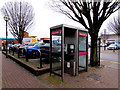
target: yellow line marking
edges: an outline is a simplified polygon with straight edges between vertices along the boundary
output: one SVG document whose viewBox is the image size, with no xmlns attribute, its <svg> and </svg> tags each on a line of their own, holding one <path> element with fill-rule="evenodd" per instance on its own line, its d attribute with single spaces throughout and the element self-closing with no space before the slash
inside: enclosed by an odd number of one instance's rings
<svg viewBox="0 0 120 90">
<path fill-rule="evenodd" d="M 108 61 L 111 63 L 120 64 L 119 62 L 113 61 Z M 105 60 L 100 60 L 103 61 L 107 61 Z"/>
</svg>

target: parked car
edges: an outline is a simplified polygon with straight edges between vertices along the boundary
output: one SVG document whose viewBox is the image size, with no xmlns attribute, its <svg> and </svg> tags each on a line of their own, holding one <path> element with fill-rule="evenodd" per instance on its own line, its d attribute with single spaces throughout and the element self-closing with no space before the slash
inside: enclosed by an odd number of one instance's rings
<svg viewBox="0 0 120 90">
<path fill-rule="evenodd" d="M 31 58 L 35 58 L 39 56 L 39 53 L 35 52 L 39 49 L 41 52 L 42 58 L 46 59 L 45 62 L 48 63 L 49 63 L 49 57 L 50 47 L 50 43 L 48 42 L 44 43 L 46 42 L 42 42 L 41 41 L 37 42 L 34 44 L 35 43 L 29 44 L 26 46 L 19 47 L 20 50 L 21 48 L 22 53 L 25 55 L 26 51 L 25 53 L 23 52 L 27 50 L 28 53 L 27 53 L 30 59 Z M 52 52 L 56 54 L 57 53 L 61 52 L 61 44 L 59 45 L 60 44 L 54 45 L 53 43 Z M 22 50 L 23 50 L 24 51 L 22 51 Z"/>
<path fill-rule="evenodd" d="M 12 44 L 8 44 L 8 49 L 9 51 L 12 50 L 14 45 Z"/>
<path fill-rule="evenodd" d="M 27 42 L 23 43 L 20 45 L 18 46 L 20 47 L 25 46 L 31 44 L 31 42 Z"/>
<path fill-rule="evenodd" d="M 106 48 L 109 50 L 114 50 L 119 49 L 119 46 L 116 44 L 111 44 Z"/>
<path fill-rule="evenodd" d="M 23 55 L 25 55 L 26 54 L 26 50 L 27 50 L 27 55 L 28 53 L 29 58 L 34 58 L 38 57 L 39 53 L 36 52 L 37 49 L 40 49 L 41 46 L 45 44 L 44 43 L 40 41 L 38 42 L 37 42 L 30 44 L 26 45 L 28 46 L 23 46 L 19 48 L 19 52 Z M 34 55 L 35 54 L 37 55 Z"/>
<path fill-rule="evenodd" d="M 23 45 L 20 47 L 18 48 L 21 49 L 27 49 L 28 47 L 32 47 L 39 42 L 33 42 L 35 43 L 30 43 Z"/>
<path fill-rule="evenodd" d="M 45 63 L 49 63 L 49 57 L 50 47 L 50 43 L 38 43 L 40 44 L 36 44 L 32 47 L 30 47 L 26 48 L 31 50 L 28 50 L 29 57 L 30 56 L 36 56 L 36 57 L 39 56 L 39 55 L 40 54 L 35 52 L 36 49 L 40 49 L 42 58 L 44 58 Z M 52 50 L 53 54 L 60 54 L 61 50 L 61 45 L 59 44 L 57 45 L 53 45 Z M 35 50 L 32 50 L 33 49 Z M 37 55 L 34 55 L 35 54 Z M 34 57 L 34 58 L 35 58 L 35 57 Z"/>
<path fill-rule="evenodd" d="M 19 44 L 15 44 L 11 47 L 16 51 L 20 48 L 18 47 L 22 44 L 17 43 Z"/>
<path fill-rule="evenodd" d="M 8 48 L 13 47 L 13 44 L 8 44 Z"/>
<path fill-rule="evenodd" d="M 24 46 L 19 47 L 19 50 L 20 54 L 25 55 L 26 54 L 26 50 L 29 49 L 40 49 L 38 48 L 40 47 L 35 45 L 42 43 L 40 42 L 33 42 L 35 43 L 31 43 L 27 44 Z M 32 51 L 33 50 L 29 50 L 27 51 L 31 53 Z"/>
<path fill-rule="evenodd" d="M 8 50 L 12 48 L 13 46 L 13 44 L 8 44 L 7 47 Z M 1 50 L 5 50 L 6 49 L 6 45 L 2 46 L 1 45 Z"/>
<path fill-rule="evenodd" d="M 44 43 L 38 42 L 36 43 L 34 43 L 34 44 L 30 46 L 30 45 L 26 48 L 28 49 L 40 49 L 40 46 L 44 45 Z M 32 50 L 28 50 L 28 52 L 32 52 Z"/>
<path fill-rule="evenodd" d="M 118 43 L 117 44 L 119 50 L 120 48 L 120 44 Z"/>
<path fill-rule="evenodd" d="M 111 43 L 106 43 L 107 44 L 107 48 Z"/>
</svg>

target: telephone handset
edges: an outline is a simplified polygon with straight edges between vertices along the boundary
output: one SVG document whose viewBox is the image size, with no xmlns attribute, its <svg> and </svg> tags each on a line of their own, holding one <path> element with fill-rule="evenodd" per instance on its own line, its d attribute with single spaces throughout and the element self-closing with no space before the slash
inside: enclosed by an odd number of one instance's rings
<svg viewBox="0 0 120 90">
<path fill-rule="evenodd" d="M 67 44 L 64 44 L 64 50 L 65 54 L 69 53 L 67 51 Z"/>
</svg>

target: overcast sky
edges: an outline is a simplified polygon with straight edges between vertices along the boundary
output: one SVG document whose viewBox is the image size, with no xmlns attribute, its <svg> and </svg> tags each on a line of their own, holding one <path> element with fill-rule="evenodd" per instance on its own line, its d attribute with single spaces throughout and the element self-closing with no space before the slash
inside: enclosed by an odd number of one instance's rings
<svg viewBox="0 0 120 90">
<path fill-rule="evenodd" d="M 32 5 L 34 9 L 35 13 L 35 20 L 34 20 L 35 22 L 33 26 L 29 31 L 29 34 L 32 36 L 37 36 L 39 38 L 45 37 L 49 37 L 50 27 L 61 24 L 66 24 L 82 28 L 84 28 L 83 26 L 78 23 L 70 19 L 64 15 L 56 12 L 50 9 L 47 5 L 49 3 L 46 3 L 50 0 L 23 0 L 29 2 L 32 4 Z M 3 16 L 0 11 L 0 38 L 3 37 L 5 37 L 5 22 L 3 18 Z M 14 1 L 12 0 L 0 0 L 0 8 L 5 4 L 3 3 L 10 1 Z M 103 24 L 105 25 L 103 25 L 101 30 L 105 29 L 106 27 L 106 23 Z M 7 37 L 13 37 L 9 32 L 9 36 Z M 14 0 L 17 1 L 19 0 Z"/>
</svg>

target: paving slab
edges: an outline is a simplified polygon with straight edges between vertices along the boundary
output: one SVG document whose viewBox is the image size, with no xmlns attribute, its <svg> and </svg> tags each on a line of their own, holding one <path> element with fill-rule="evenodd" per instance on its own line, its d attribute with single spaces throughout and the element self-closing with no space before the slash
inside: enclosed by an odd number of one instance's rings
<svg viewBox="0 0 120 90">
<path fill-rule="evenodd" d="M 44 84 L 37 78 L 29 72 L 20 66 L 19 65 L 8 58 L 5 57 L 5 55 L 2 55 L 2 88 L 46 88 L 50 87 Z M 1 51 L 0 53 L 1 55 Z"/>
</svg>

